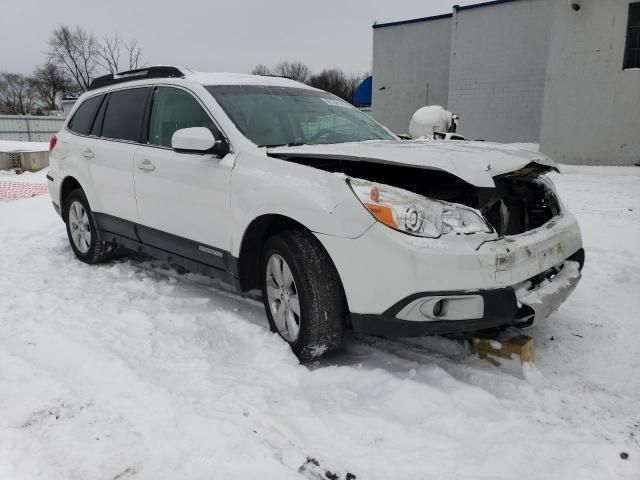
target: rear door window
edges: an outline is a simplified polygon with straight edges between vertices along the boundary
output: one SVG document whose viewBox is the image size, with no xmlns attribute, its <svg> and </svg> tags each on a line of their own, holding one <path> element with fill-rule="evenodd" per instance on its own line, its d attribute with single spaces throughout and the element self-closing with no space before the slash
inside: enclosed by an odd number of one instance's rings
<svg viewBox="0 0 640 480">
<path fill-rule="evenodd" d="M 170 147 L 173 134 L 176 130 L 191 127 L 204 127 L 209 129 L 213 134 L 215 138 L 221 138 L 220 134 L 214 123 L 199 102 L 189 93 L 180 89 L 168 87 L 157 87 L 154 93 L 153 103 L 149 125 L 148 144 L 161 146 Z"/>
<path fill-rule="evenodd" d="M 88 135 L 91 129 L 94 116 L 97 109 L 104 95 L 96 95 L 98 96 L 91 97 L 82 102 L 82 103 L 75 112 L 68 125 L 68 129 L 73 132 L 82 135 Z"/>
<path fill-rule="evenodd" d="M 109 96 L 104 117 L 102 129 L 102 137 L 128 141 L 139 141 L 147 94 L 149 87 L 124 90 L 114 91 Z"/>
</svg>

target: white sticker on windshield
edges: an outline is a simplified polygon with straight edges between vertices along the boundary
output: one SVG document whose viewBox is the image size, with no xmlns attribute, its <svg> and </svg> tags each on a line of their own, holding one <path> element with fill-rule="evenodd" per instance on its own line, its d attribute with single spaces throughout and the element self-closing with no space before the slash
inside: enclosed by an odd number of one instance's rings
<svg viewBox="0 0 640 480">
<path fill-rule="evenodd" d="M 349 104 L 339 100 L 327 98 L 322 98 L 320 99 L 326 103 L 326 104 L 334 106 L 346 108 L 350 108 L 351 106 Z"/>
</svg>

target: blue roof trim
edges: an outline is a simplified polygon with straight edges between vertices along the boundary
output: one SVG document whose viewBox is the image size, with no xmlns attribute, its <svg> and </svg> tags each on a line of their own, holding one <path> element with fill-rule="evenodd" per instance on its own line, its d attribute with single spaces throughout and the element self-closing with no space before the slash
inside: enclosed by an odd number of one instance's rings
<svg viewBox="0 0 640 480">
<path fill-rule="evenodd" d="M 424 22 L 441 19 L 447 18 L 451 18 L 453 14 L 451 12 L 446 14 L 436 15 L 434 16 L 424 17 L 406 20 L 385 23 L 373 24 L 372 27 L 373 29 L 407 24 Z"/>
<path fill-rule="evenodd" d="M 495 5 L 505 3 L 511 3 L 517 0 L 493 0 L 488 2 L 459 6 L 461 5 L 453 5 L 453 9 L 457 11 L 461 11 L 473 9 L 483 7 Z"/>
<path fill-rule="evenodd" d="M 398 21 L 385 23 L 373 24 L 372 27 L 373 29 L 407 24 L 424 22 L 452 17 L 452 13 L 438 15 L 418 18 Z M 494 0 L 486 2 L 459 6 L 461 5 L 453 5 L 453 10 L 457 12 L 467 10 L 500 4 L 513 2 L 518 0 Z"/>
</svg>

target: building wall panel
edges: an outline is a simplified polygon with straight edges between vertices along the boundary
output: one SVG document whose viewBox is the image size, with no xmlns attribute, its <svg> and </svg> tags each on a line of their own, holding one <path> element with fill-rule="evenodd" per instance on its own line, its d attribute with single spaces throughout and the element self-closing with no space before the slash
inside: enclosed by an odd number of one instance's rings
<svg viewBox="0 0 640 480">
<path fill-rule="evenodd" d="M 448 100 L 449 109 L 461 117 L 461 133 L 470 138 L 502 142 L 535 142 L 539 140 L 549 39 L 553 0 L 518 0 L 471 8 L 459 7 L 453 14 Z"/>
<path fill-rule="evenodd" d="M 382 27 L 373 29 L 373 64 L 372 68 L 373 80 L 372 116 L 396 133 L 407 133 L 410 119 L 417 109 L 426 105 L 440 105 L 446 108 L 448 95 L 450 44 L 451 38 L 451 16 L 433 20 Z"/>
</svg>

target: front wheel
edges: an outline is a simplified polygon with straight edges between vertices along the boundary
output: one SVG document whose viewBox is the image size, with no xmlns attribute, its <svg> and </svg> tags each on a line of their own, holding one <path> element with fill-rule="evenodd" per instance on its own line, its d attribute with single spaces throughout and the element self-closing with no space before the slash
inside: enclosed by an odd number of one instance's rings
<svg viewBox="0 0 640 480">
<path fill-rule="evenodd" d="M 298 230 L 289 230 L 270 237 L 266 243 L 263 251 L 262 286 L 263 301 L 271 329 L 289 343 L 292 349 L 301 361 L 313 360 L 334 349 L 340 345 L 344 331 L 347 315 L 347 308 L 341 283 L 332 261 L 318 240 L 310 233 Z"/>
</svg>

